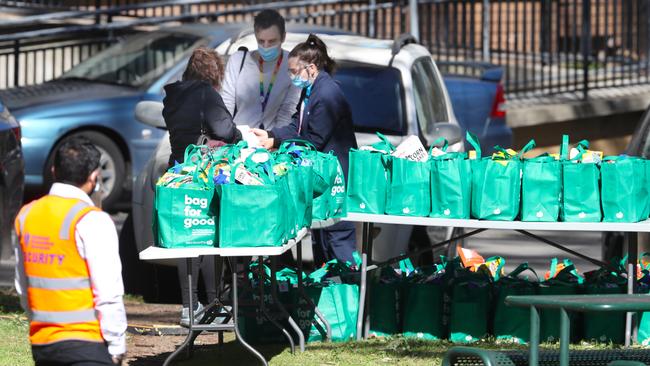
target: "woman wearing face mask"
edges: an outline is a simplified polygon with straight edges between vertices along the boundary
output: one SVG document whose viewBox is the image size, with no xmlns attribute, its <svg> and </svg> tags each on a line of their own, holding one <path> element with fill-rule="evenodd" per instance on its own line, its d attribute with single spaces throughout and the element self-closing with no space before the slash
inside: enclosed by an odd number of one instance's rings
<svg viewBox="0 0 650 366">
<path fill-rule="evenodd" d="M 273 128 L 289 124 L 299 98 L 300 90 L 292 85 L 286 72 L 288 55 L 281 47 L 286 35 L 284 18 L 275 10 L 264 10 L 256 15 L 254 22 L 254 30 L 258 48 L 252 52 L 238 51 L 229 58 L 224 79 L 222 94 L 225 105 L 233 116 L 235 124 L 261 128 Z"/>
<path fill-rule="evenodd" d="M 331 75 L 336 64 L 328 55 L 326 46 L 321 39 L 311 33 L 306 41 L 297 45 L 288 55 L 288 71 L 293 84 L 302 89 L 297 110 L 290 125 L 266 131 L 259 129 L 253 130 L 265 148 L 277 147 L 286 139 L 300 139 L 310 141 L 319 151 L 328 152 L 332 151 L 339 160 L 344 173 L 347 178 L 349 149 L 357 147 L 353 127 L 351 110 L 341 89 Z M 312 230 L 316 265 L 335 258 L 353 263 L 352 253 L 356 249 L 354 224 L 349 222 L 341 222 L 331 227 L 319 230 Z"/>
</svg>

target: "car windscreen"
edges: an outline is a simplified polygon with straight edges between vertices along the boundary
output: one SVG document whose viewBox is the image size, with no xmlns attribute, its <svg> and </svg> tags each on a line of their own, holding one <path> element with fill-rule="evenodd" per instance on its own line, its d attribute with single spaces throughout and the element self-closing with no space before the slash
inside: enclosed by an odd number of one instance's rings
<svg viewBox="0 0 650 366">
<path fill-rule="evenodd" d="M 208 42 L 204 39 L 195 35 L 181 33 L 159 32 L 150 32 L 134 36 L 107 49 L 77 65 L 62 76 L 62 78 L 78 78 L 93 81 L 137 87 L 147 87 L 166 71 L 181 60 L 189 56 L 193 49 Z"/>
<path fill-rule="evenodd" d="M 340 63 L 334 77 L 339 83 L 347 100 L 351 107 L 356 131 L 373 133 L 377 131 L 391 135 L 403 135 L 406 125 L 405 121 L 404 94 L 400 73 L 396 68 L 349 63 Z"/>
<path fill-rule="evenodd" d="M 450 122 L 443 90 L 440 79 L 437 74 L 432 61 L 430 57 L 421 57 L 414 62 L 411 70 L 412 74 L 416 110 L 418 122 L 422 131 L 426 133 L 432 133 L 433 123 L 438 122 Z"/>
</svg>

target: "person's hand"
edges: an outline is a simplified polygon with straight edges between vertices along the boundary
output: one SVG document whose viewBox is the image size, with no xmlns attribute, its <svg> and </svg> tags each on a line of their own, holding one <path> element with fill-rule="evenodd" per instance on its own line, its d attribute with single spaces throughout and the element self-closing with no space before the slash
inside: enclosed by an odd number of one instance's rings
<svg viewBox="0 0 650 366">
<path fill-rule="evenodd" d="M 119 354 L 121 355 L 112 355 L 111 359 L 112 359 L 113 364 L 118 365 L 122 365 L 123 360 L 124 358 L 124 354 Z"/>
<path fill-rule="evenodd" d="M 274 145 L 274 140 L 275 139 L 271 138 L 260 139 L 260 145 L 264 148 L 268 150 L 272 149 Z"/>
<path fill-rule="evenodd" d="M 256 137 L 260 140 L 260 144 L 264 139 L 268 139 L 268 132 L 264 130 L 256 128 L 251 129 L 251 130 Z"/>
</svg>

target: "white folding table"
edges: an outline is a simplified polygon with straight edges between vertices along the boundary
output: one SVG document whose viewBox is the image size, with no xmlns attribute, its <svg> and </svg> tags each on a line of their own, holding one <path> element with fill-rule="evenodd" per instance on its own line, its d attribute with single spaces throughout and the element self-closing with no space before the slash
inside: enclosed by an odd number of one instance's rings
<svg viewBox="0 0 650 366">
<path fill-rule="evenodd" d="M 296 245 L 297 251 L 298 272 L 302 274 L 302 250 L 301 241 L 307 233 L 307 229 L 303 228 L 294 239 L 289 240 L 285 245 L 274 247 L 251 247 L 229 248 L 210 247 L 202 248 L 164 248 L 151 246 L 139 253 L 139 259 L 144 260 L 173 259 L 186 259 L 188 268 L 191 268 L 191 259 L 203 256 L 213 256 L 224 257 L 229 260 L 232 271 L 232 310 L 228 311 L 218 297 L 213 303 L 207 306 L 205 312 L 226 311 L 227 319 L 232 319 L 232 325 L 225 321 L 226 324 L 209 324 L 216 316 L 225 314 L 213 314 L 204 324 L 195 324 L 194 317 L 189 317 L 188 335 L 184 342 L 165 360 L 164 365 L 168 365 L 181 352 L 187 347 L 192 345 L 196 337 L 203 331 L 234 331 L 237 339 L 245 348 L 259 359 L 265 366 L 267 363 L 262 355 L 245 341 L 241 335 L 238 326 L 238 319 L 239 303 L 237 291 L 237 262 L 239 257 L 259 256 L 261 265 L 263 257 L 270 257 L 271 267 L 272 296 L 275 304 L 287 319 L 298 338 L 300 350 L 304 352 L 304 336 L 297 324 L 288 313 L 277 298 L 275 282 L 275 259 Z M 264 278 L 262 278 L 259 285 L 260 295 L 260 306 L 263 314 L 276 326 L 282 331 L 289 342 L 293 353 L 294 345 L 293 338 L 288 331 L 268 315 L 264 306 Z M 302 276 L 298 275 L 298 288 L 300 295 L 306 298 L 325 327 L 326 338 L 331 340 L 331 327 L 322 314 L 311 300 L 302 291 Z M 189 302 L 192 303 L 192 273 L 188 269 L 188 276 Z M 314 222 L 313 227 L 323 227 L 328 226 L 328 222 Z M 264 271 L 260 271 L 262 277 Z"/>
<path fill-rule="evenodd" d="M 384 265 L 390 264 L 414 255 L 472 236 L 489 229 L 504 230 L 512 230 L 557 248 L 601 266 L 606 264 L 569 249 L 562 245 L 529 232 L 531 231 L 581 231 L 604 232 L 621 232 L 625 233 L 627 245 L 628 259 L 627 271 L 628 279 L 627 294 L 633 294 L 636 277 L 637 247 L 637 232 L 650 232 L 650 220 L 637 223 L 585 222 L 533 222 L 511 221 L 495 221 L 468 219 L 448 219 L 353 213 L 348 213 L 347 217 L 341 220 L 363 223 L 363 233 L 361 275 L 358 318 L 357 323 L 357 340 L 368 336 L 369 328 L 367 289 L 367 273 Z M 379 263 L 372 263 L 373 223 L 424 226 L 438 226 L 476 229 L 472 231 L 432 245 L 425 249 L 410 253 Z M 629 347 L 632 331 L 632 313 L 627 313 L 625 343 Z"/>
</svg>

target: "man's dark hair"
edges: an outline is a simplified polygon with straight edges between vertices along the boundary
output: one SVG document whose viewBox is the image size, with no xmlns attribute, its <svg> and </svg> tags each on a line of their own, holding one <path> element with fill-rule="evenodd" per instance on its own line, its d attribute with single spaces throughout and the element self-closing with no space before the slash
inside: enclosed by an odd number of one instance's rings
<svg viewBox="0 0 650 366">
<path fill-rule="evenodd" d="M 267 9 L 260 12 L 255 16 L 254 21 L 254 31 L 256 32 L 260 30 L 267 29 L 273 26 L 277 26 L 281 36 L 285 36 L 285 20 L 281 14 L 275 10 L 271 9 Z"/>
<path fill-rule="evenodd" d="M 79 136 L 67 140 L 56 150 L 54 158 L 54 169 L 55 181 L 79 186 L 84 184 L 93 171 L 99 168 L 100 162 L 100 152 L 90 140 L 84 137 Z"/>
</svg>

